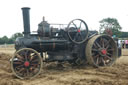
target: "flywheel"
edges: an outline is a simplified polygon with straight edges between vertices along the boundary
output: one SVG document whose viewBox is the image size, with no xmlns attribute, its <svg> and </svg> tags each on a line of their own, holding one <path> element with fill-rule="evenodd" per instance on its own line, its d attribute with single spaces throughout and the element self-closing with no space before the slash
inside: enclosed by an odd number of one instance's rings
<svg viewBox="0 0 128 85">
<path fill-rule="evenodd" d="M 86 23 L 84 23 L 86 22 L 81 19 L 75 19 L 70 22 L 69 23 L 67 27 L 68 35 L 69 39 L 76 44 L 80 44 L 86 41 L 88 37 L 88 27 Z"/>
</svg>

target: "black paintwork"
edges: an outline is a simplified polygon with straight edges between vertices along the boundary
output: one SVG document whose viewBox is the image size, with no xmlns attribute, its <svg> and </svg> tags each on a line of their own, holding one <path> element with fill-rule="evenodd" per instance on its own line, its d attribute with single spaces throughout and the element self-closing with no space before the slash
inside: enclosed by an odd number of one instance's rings
<svg viewBox="0 0 128 85">
<path fill-rule="evenodd" d="M 48 52 L 47 53 L 49 57 L 45 60 L 43 61 L 63 61 L 67 60 L 70 61 L 74 61 L 78 59 L 78 58 L 85 59 L 85 48 L 86 40 L 84 43 L 80 44 L 76 44 L 72 42 L 69 38 L 67 34 L 67 32 L 66 28 L 63 29 L 50 27 L 50 24 L 43 19 L 44 20 L 40 23 L 39 23 L 38 27 L 37 34 L 31 34 L 30 32 L 30 28 L 29 13 L 29 9 L 31 8 L 24 7 L 26 8 L 22 8 L 23 14 L 24 30 L 23 35 L 24 33 L 24 37 L 17 38 L 15 42 L 15 49 L 18 50 L 22 48 L 30 48 L 34 49 L 42 55 L 42 57 L 44 57 L 42 53 L 44 52 Z M 88 40 L 93 34 L 97 34 L 99 32 L 95 31 L 88 31 L 91 33 L 88 36 Z M 74 31 L 72 31 L 71 36 L 75 36 L 74 33 Z"/>
</svg>

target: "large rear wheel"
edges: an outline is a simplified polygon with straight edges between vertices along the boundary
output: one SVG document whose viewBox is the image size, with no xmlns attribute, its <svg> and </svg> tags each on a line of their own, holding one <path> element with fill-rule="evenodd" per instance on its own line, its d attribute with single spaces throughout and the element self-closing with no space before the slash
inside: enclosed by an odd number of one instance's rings
<svg viewBox="0 0 128 85">
<path fill-rule="evenodd" d="M 87 60 L 89 63 L 90 64 L 91 64 L 97 67 L 102 66 L 108 66 L 112 65 L 118 56 L 118 51 L 117 46 L 115 42 L 110 36 L 106 35 L 97 35 L 93 37 L 88 41 L 86 48 L 85 53 Z"/>
</svg>

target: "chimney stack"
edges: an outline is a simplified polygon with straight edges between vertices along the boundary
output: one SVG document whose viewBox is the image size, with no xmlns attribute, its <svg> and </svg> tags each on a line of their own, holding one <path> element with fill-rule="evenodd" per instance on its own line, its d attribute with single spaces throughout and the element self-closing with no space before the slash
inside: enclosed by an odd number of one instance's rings
<svg viewBox="0 0 128 85">
<path fill-rule="evenodd" d="M 29 12 L 30 8 L 28 7 L 23 7 L 22 10 L 23 18 L 24 30 L 23 35 L 24 33 L 24 37 L 28 37 L 30 34 L 30 19 Z"/>
</svg>

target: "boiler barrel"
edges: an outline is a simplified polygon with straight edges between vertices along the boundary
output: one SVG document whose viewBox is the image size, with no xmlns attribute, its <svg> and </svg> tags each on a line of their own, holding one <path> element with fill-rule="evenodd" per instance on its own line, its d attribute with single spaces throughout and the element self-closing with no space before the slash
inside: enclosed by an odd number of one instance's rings
<svg viewBox="0 0 128 85">
<path fill-rule="evenodd" d="M 39 51 L 56 51 L 68 49 L 68 47 L 70 43 L 65 40 L 59 40 L 55 41 L 51 40 L 47 41 L 48 40 L 44 41 L 41 42 L 39 41 L 34 41 L 31 45 L 32 47 L 30 48 L 33 48 Z"/>
</svg>

